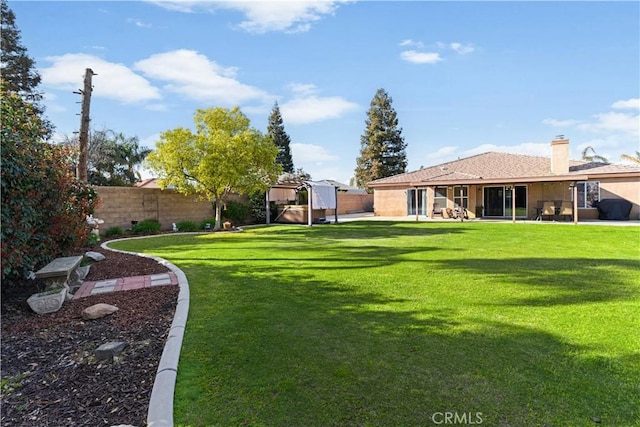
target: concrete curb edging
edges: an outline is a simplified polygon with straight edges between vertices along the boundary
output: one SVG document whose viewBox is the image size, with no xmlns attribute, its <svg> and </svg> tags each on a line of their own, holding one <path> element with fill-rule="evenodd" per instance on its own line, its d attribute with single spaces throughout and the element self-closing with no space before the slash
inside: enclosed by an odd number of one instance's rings
<svg viewBox="0 0 640 427">
<path fill-rule="evenodd" d="M 152 259 L 165 266 L 175 273 L 178 280 L 179 293 L 173 321 L 168 334 L 158 367 L 152 389 L 146 423 L 150 427 L 173 427 L 173 404 L 178 365 L 186 323 L 188 317 L 190 293 L 188 281 L 183 271 L 173 264 L 161 258 L 144 254 L 124 251 L 109 248 L 107 244 L 119 241 L 158 236 L 142 236 L 138 237 L 109 240 L 101 244 L 102 249 L 139 256 Z"/>
</svg>

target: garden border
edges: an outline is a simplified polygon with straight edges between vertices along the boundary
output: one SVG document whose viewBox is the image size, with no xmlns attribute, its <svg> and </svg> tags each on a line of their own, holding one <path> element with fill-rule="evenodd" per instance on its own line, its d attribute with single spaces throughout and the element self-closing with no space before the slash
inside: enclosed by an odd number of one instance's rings
<svg viewBox="0 0 640 427">
<path fill-rule="evenodd" d="M 162 258 L 145 254 L 119 250 L 108 247 L 108 244 L 119 241 L 144 238 L 157 237 L 162 235 L 143 236 L 122 238 L 107 241 L 101 244 L 102 248 L 110 251 L 134 255 L 152 259 L 165 266 L 175 273 L 178 279 L 179 293 L 173 321 L 170 328 L 161 357 L 156 374 L 150 398 L 146 422 L 149 427 L 164 427 L 173 426 L 173 408 L 175 387 L 178 365 L 186 323 L 188 317 L 190 293 L 188 281 L 183 271 L 173 264 Z M 179 234 L 196 234 L 194 233 L 175 233 Z"/>
</svg>

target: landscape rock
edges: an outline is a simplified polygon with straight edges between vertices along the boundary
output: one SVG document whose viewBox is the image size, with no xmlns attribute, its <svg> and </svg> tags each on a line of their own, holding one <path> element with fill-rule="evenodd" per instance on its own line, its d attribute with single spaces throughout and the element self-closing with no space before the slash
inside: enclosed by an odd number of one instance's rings
<svg viewBox="0 0 640 427">
<path fill-rule="evenodd" d="M 89 265 L 85 266 L 78 267 L 76 271 L 77 271 L 78 279 L 80 280 L 84 280 L 88 274 L 91 266 Z"/>
<path fill-rule="evenodd" d="M 99 346 L 95 351 L 96 357 L 102 360 L 111 360 L 120 353 L 126 346 L 126 342 L 109 342 Z"/>
<path fill-rule="evenodd" d="M 86 308 L 82 311 L 81 315 L 84 320 L 93 320 L 101 318 L 113 313 L 119 310 L 118 307 L 109 304 L 99 303 Z"/>
<path fill-rule="evenodd" d="M 89 251 L 85 253 L 85 256 L 94 261 L 101 261 L 105 259 L 106 259 L 105 255 L 101 254 L 102 253 L 91 251 Z"/>
</svg>

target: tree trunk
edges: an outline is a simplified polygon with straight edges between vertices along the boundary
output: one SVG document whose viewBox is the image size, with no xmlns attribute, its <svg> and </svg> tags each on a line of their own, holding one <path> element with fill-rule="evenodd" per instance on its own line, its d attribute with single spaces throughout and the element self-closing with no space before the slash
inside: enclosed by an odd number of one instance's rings
<svg viewBox="0 0 640 427">
<path fill-rule="evenodd" d="M 215 218 L 215 222 L 213 230 L 217 231 L 221 229 L 221 222 L 222 208 L 224 204 L 222 200 L 218 199 L 215 199 L 214 202 Z"/>
</svg>

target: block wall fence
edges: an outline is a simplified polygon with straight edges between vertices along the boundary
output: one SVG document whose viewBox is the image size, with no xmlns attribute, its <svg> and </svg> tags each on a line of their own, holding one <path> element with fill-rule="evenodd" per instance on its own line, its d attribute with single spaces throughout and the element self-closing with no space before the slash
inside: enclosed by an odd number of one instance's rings
<svg viewBox="0 0 640 427">
<path fill-rule="evenodd" d="M 110 227 L 119 227 L 125 230 L 131 228 L 131 221 L 141 221 L 147 219 L 154 219 L 159 221 L 163 230 L 170 230 L 173 223 L 184 221 L 192 221 L 198 224 L 203 220 L 214 216 L 214 210 L 211 202 L 201 200 L 194 196 L 185 196 L 173 190 L 168 189 L 127 187 L 100 187 L 95 187 L 101 201 L 99 206 L 94 213 L 94 217 L 105 221 L 100 227 L 101 234 Z M 373 211 L 373 195 L 368 194 L 364 195 L 356 194 L 338 193 L 338 214 Z M 247 204 L 248 196 L 232 196 L 231 199 Z M 333 209 L 326 214 L 333 214 Z"/>
</svg>

